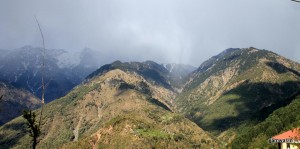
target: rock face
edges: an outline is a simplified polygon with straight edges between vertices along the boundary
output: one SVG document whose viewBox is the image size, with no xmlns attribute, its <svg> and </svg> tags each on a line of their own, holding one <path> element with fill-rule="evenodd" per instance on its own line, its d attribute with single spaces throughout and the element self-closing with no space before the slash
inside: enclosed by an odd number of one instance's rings
<svg viewBox="0 0 300 149">
<path fill-rule="evenodd" d="M 4 82 L 0 82 L 0 98 L 1 96 L 0 103 L 0 125 L 2 125 L 11 120 L 15 118 L 23 113 L 23 110 L 35 109 L 41 106 L 41 103 L 39 99 L 27 91 L 25 90 L 18 89 L 9 84 Z"/>
<path fill-rule="evenodd" d="M 300 93 L 300 77 L 299 72 L 300 68 L 299 64 L 284 58 L 272 52 L 253 48 L 248 48 L 244 49 L 229 49 L 203 63 L 191 76 L 181 94 L 177 96 L 175 102 L 179 110 L 205 130 L 212 132 L 221 139 L 229 143 L 233 138 L 229 136 L 235 136 L 235 130 L 242 127 L 241 124 L 246 125 L 253 122 L 256 123 L 263 120 L 275 110 L 288 104 Z"/>
<path fill-rule="evenodd" d="M 69 94 L 46 105 L 44 109 L 43 123 L 41 131 L 43 132 L 38 144 L 38 148 L 219 148 L 219 144 L 194 123 L 179 114 L 174 113 L 175 107 L 173 101 L 176 95 L 171 86 L 161 74 L 164 67 L 152 67 L 161 65 L 142 63 L 126 63 L 116 62 L 112 64 L 103 66 L 89 77 L 84 84 L 78 86 L 72 90 Z M 24 121 L 20 117 L 0 127 L 0 136 L 4 136 L 0 141 L 1 146 L 9 148 L 30 147 L 30 138 L 24 129 Z M 18 130 L 12 127 L 17 126 Z"/>
<path fill-rule="evenodd" d="M 89 74 L 98 68 L 99 68 L 101 62 L 97 58 L 97 53 L 90 49 L 85 49 L 82 51 L 77 53 L 60 49 L 46 49 L 45 62 L 45 81 L 47 88 L 45 95 L 45 101 L 49 102 L 64 95 L 69 92 L 72 88 L 82 82 L 83 79 Z M 19 88 L 23 88 L 29 91 L 36 96 L 41 97 L 42 90 L 41 89 L 42 59 L 43 49 L 37 47 L 25 46 L 19 49 L 7 50 L 1 50 L 0 63 L 0 80 L 5 80 L 11 84 Z"/>
</svg>

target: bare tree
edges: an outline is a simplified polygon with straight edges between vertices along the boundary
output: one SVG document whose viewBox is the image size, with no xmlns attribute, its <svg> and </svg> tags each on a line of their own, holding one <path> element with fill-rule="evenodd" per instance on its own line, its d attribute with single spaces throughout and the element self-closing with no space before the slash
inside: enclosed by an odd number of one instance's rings
<svg viewBox="0 0 300 149">
<path fill-rule="evenodd" d="M 43 110 L 44 103 L 45 87 L 44 79 L 45 71 L 45 44 L 44 37 L 41 27 L 37 18 L 38 17 L 35 17 L 37 24 L 39 28 L 39 30 L 41 34 L 43 46 L 43 50 L 42 63 L 42 97 L 41 102 L 42 100 L 41 114 L 40 112 L 39 126 L 40 128 L 42 118 Z"/>
<path fill-rule="evenodd" d="M 38 142 L 37 141 L 40 134 L 40 130 L 43 113 L 44 102 L 45 90 L 45 84 L 44 80 L 45 72 L 45 47 L 44 36 L 41 27 L 37 18 L 38 17 L 35 17 L 37 25 L 38 25 L 39 29 L 39 30 L 41 34 L 43 44 L 43 48 L 42 65 L 42 94 L 41 101 L 42 103 L 40 115 L 39 119 L 38 124 L 36 124 L 37 120 L 36 119 L 36 113 L 31 111 L 31 110 L 28 111 L 24 110 L 23 115 L 23 117 L 27 120 L 27 124 L 29 131 L 31 137 L 33 142 L 32 147 L 34 149 L 36 148 Z"/>
<path fill-rule="evenodd" d="M 4 95 L 1 95 L 0 100 L 0 104 L 2 101 L 2 99 Z M 2 110 L 3 109 L 0 109 L 0 113 Z"/>
</svg>

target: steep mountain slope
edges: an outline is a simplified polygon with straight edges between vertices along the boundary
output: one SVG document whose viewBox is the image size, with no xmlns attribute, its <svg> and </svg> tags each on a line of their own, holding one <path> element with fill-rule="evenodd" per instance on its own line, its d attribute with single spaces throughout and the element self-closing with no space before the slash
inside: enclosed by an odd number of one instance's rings
<svg viewBox="0 0 300 149">
<path fill-rule="evenodd" d="M 182 116 L 172 112 L 174 107 L 172 101 L 175 97 L 175 93 L 167 82 L 160 74 L 165 71 L 157 70 L 165 67 L 152 67 L 144 68 L 150 63 L 126 63 L 116 62 L 112 64 L 103 66 L 89 77 L 85 83 L 75 88 L 67 95 L 46 105 L 43 120 L 41 140 L 38 145 L 39 148 L 142 148 L 212 148 L 210 147 L 218 148 L 217 142 L 195 124 Z M 25 130 L 24 121 L 20 117 L 0 127 L 0 145 L 4 147 L 10 147 L 14 148 L 23 147 L 29 147 L 30 139 Z M 155 64 L 150 66 L 157 66 Z"/>
<path fill-rule="evenodd" d="M 267 140 L 276 135 L 282 133 L 291 129 L 296 128 L 300 126 L 300 96 L 297 96 L 290 104 L 286 106 L 274 111 L 271 115 L 269 115 L 267 119 L 253 127 L 247 127 L 240 131 L 240 132 L 239 136 L 235 139 L 231 145 L 234 148 L 262 148 L 260 147 L 269 148 L 277 148 L 277 143 L 270 144 Z"/>
<path fill-rule="evenodd" d="M 300 91 L 300 73 L 298 72 L 300 68 L 299 64 L 284 58 L 272 52 L 264 50 L 260 50 L 253 48 L 245 49 L 229 49 L 203 63 L 191 76 L 183 91 L 175 100 L 178 109 L 204 129 L 217 135 L 222 139 L 230 142 L 236 135 L 236 129 L 243 126 L 261 121 L 268 117 L 273 111 L 290 103 Z"/>
<path fill-rule="evenodd" d="M 2 125 L 7 122 L 13 119 L 22 114 L 23 110 L 31 109 L 35 109 L 41 106 L 41 104 L 40 100 L 30 93 L 28 91 L 24 90 L 18 89 L 9 84 L 4 82 L 0 82 L 0 97 L 2 97 L 0 101 L 0 125 Z"/>
<path fill-rule="evenodd" d="M 97 60 L 95 52 L 90 49 L 85 49 L 80 53 L 76 53 L 64 50 L 58 49 L 46 49 L 45 70 L 45 80 L 47 84 L 47 89 L 45 94 L 45 98 L 46 102 L 52 101 L 52 100 L 62 96 L 69 92 L 73 87 L 77 85 L 89 74 L 98 68 L 100 65 Z M 39 97 L 41 96 L 41 80 L 42 52 L 42 48 L 27 46 L 18 49 L 8 50 L 1 50 L 0 69 L 0 80 L 6 80 L 15 86 L 26 89 L 35 95 Z"/>
</svg>

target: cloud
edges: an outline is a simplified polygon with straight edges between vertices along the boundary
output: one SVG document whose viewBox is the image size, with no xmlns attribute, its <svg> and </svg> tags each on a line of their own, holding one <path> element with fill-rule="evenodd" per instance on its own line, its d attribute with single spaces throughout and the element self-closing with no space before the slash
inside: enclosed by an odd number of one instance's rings
<svg viewBox="0 0 300 149">
<path fill-rule="evenodd" d="M 165 1 L 153 0 L 149 1 L 143 0 L 79 0 L 75 1 L 71 0 L 46 0 L 42 1 L 34 0 L 4 0 L 0 2 L 0 48 L 12 49 L 27 45 L 41 46 L 41 41 L 37 25 L 34 19 L 34 14 L 38 17 L 44 31 L 47 48 L 60 48 L 72 50 L 79 50 L 88 47 L 100 51 L 107 62 L 113 61 L 117 59 L 128 61 L 137 60 L 135 61 L 154 60 L 162 63 L 171 62 L 188 63 L 197 66 L 203 61 L 227 48 L 234 47 L 239 47 L 241 48 L 253 46 L 259 48 L 271 50 L 296 61 L 300 61 L 300 57 L 296 54 L 300 47 L 300 27 L 300 4 L 292 2 L 288 0 L 262 0 L 243 1 L 229 0 L 225 1 L 219 0 L 212 1 L 206 0 L 201 1 L 195 0 L 163 0 Z"/>
</svg>

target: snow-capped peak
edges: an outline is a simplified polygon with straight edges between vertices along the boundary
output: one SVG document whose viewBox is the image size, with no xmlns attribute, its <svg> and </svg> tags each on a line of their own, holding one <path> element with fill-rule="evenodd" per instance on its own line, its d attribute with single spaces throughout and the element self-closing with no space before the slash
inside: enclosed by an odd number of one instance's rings
<svg viewBox="0 0 300 149">
<path fill-rule="evenodd" d="M 80 52 L 68 52 L 70 51 L 63 53 L 57 56 L 56 58 L 57 60 L 57 64 L 59 68 L 72 68 L 78 65 L 79 65 L 80 61 Z"/>
</svg>

